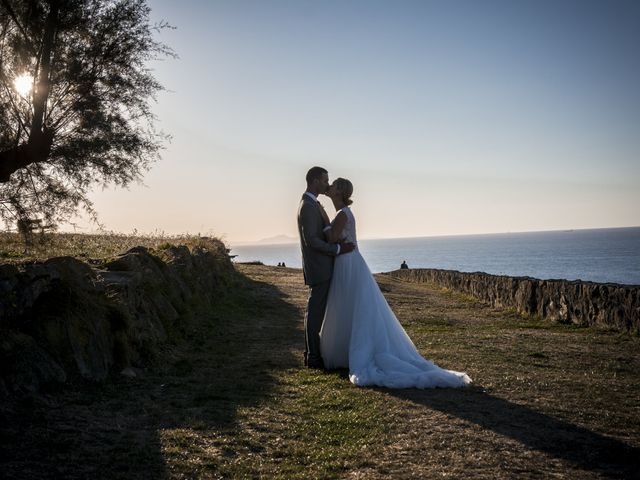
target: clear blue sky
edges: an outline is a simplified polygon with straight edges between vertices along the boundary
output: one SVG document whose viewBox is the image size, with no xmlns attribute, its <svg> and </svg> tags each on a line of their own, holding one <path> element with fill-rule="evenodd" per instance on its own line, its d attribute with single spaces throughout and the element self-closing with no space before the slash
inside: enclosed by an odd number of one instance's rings
<svg viewBox="0 0 640 480">
<path fill-rule="evenodd" d="M 307 168 L 316 164 L 327 167 L 331 177 L 345 176 L 354 182 L 354 208 L 363 237 L 391 237 L 640 225 L 640 1 L 302 1 L 196 1 L 150 0 L 154 19 L 165 19 L 178 28 L 161 35 L 181 58 L 152 64 L 160 81 L 171 91 L 159 95 L 156 111 L 162 128 L 175 138 L 146 179 L 144 187 L 95 193 L 95 204 L 107 229 L 215 233 L 232 241 L 253 240 L 280 234 L 295 235 L 295 213 Z"/>
</svg>

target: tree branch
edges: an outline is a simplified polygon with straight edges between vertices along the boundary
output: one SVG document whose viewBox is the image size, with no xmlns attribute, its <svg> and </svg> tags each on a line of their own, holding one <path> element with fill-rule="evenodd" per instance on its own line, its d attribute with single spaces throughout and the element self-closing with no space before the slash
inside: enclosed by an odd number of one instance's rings
<svg viewBox="0 0 640 480">
<path fill-rule="evenodd" d="M 46 128 L 37 135 L 33 135 L 33 130 L 28 143 L 24 143 L 16 147 L 4 151 L 0 151 L 0 183 L 5 183 L 10 180 L 11 174 L 33 163 L 42 162 L 46 161 L 49 155 L 53 141 L 53 131 Z"/>
<path fill-rule="evenodd" d="M 0 1 L 7 11 L 21 32 L 27 44 L 31 51 L 31 54 L 37 57 L 38 55 L 38 51 L 31 40 L 26 31 L 21 24 L 18 19 L 15 13 L 8 0 L 0 0 Z"/>
</svg>

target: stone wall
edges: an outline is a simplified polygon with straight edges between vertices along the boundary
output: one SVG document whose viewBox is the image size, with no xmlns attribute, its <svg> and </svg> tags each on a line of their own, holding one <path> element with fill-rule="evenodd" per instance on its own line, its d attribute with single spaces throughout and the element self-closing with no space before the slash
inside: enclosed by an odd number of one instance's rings
<svg viewBox="0 0 640 480">
<path fill-rule="evenodd" d="M 602 326 L 632 333 L 640 333 L 640 287 L 614 284 L 607 284 L 579 281 L 553 280 L 542 280 L 526 277 L 497 276 L 480 272 L 468 273 L 448 270 L 428 269 L 410 269 L 391 272 L 392 276 L 406 280 L 431 283 L 472 295 L 494 306 L 515 308 L 520 313 L 538 316 L 552 321 L 565 322 L 586 326 Z"/>
<path fill-rule="evenodd" d="M 137 247 L 109 261 L 89 263 L 70 257 L 53 258 L 43 262 L 0 265 L 0 396 L 19 391 L 36 391 L 77 379 L 99 382 L 111 374 L 121 372 L 132 376 L 156 357 L 167 343 L 181 336 L 189 327 L 188 319 L 193 312 L 211 305 L 224 290 L 224 285 L 231 277 L 233 269 L 223 243 L 213 239 L 207 239 L 192 247 L 172 246 L 153 252 L 141 247 Z"/>
</svg>

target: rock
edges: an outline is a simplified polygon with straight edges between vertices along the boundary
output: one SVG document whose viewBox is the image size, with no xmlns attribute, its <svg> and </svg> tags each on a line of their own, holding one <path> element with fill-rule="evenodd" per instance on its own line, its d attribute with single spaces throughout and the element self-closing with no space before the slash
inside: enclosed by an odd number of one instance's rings
<svg viewBox="0 0 640 480">
<path fill-rule="evenodd" d="M 110 261 L 91 265 L 71 257 L 57 257 L 46 261 L 16 265 L 0 265 L 0 361 L 0 392 L 37 391 L 48 384 L 61 383 L 78 378 L 96 382 L 104 381 L 114 371 L 127 376 L 138 375 L 135 367 L 155 358 L 168 340 L 178 338 L 186 329 L 182 313 L 215 301 L 215 291 L 233 269 L 222 242 L 210 240 L 206 244 L 190 249 L 186 247 L 170 247 L 154 253 L 143 247 L 136 247 Z"/>
<path fill-rule="evenodd" d="M 468 273 L 449 270 L 429 269 L 413 269 L 390 272 L 392 276 L 409 280 L 432 283 L 470 294 L 496 307 L 511 307 L 524 314 L 534 315 L 554 321 L 586 326 L 601 326 L 631 333 L 640 333 L 640 287 L 636 286 L 577 281 L 555 280 L 540 280 L 528 277 L 512 277 L 492 275 L 480 272 Z"/>
<path fill-rule="evenodd" d="M 122 375 L 129 378 L 135 378 L 138 376 L 137 375 L 133 368 L 129 367 L 125 367 L 120 373 Z"/>
<path fill-rule="evenodd" d="M 5 397 L 9 396 L 9 392 L 5 384 L 4 380 L 0 378 L 0 398 Z"/>
<path fill-rule="evenodd" d="M 11 332 L 6 334 L 0 342 L 0 363 L 4 372 L 2 383 L 5 391 L 9 388 L 16 391 L 36 392 L 48 386 L 64 383 L 67 378 L 65 372 L 52 356 L 39 346 L 33 338 L 25 334 L 15 332 Z"/>
</svg>

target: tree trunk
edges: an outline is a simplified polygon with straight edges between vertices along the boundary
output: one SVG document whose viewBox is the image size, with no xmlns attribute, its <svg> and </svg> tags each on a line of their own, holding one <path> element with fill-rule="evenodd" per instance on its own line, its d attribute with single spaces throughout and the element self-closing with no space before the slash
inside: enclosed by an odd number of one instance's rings
<svg viewBox="0 0 640 480">
<path fill-rule="evenodd" d="M 58 0 L 49 0 L 50 9 L 45 24 L 45 29 L 42 42 L 42 53 L 40 59 L 40 70 L 38 73 L 38 78 L 33 98 L 33 110 L 34 112 L 29 141 L 31 143 L 32 136 L 39 136 L 42 132 L 45 110 L 50 89 L 50 80 L 51 58 L 54 46 L 55 36 L 58 20 L 59 4 Z"/>
<path fill-rule="evenodd" d="M 0 152 L 0 184 L 8 182 L 12 173 L 29 165 L 29 164 L 46 161 L 49 155 L 53 141 L 53 132 L 45 128 L 44 132 L 39 132 L 39 135 L 30 135 L 29 141 L 11 149 Z"/>
</svg>

